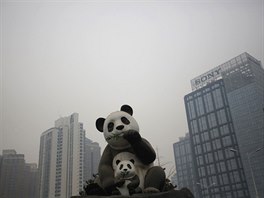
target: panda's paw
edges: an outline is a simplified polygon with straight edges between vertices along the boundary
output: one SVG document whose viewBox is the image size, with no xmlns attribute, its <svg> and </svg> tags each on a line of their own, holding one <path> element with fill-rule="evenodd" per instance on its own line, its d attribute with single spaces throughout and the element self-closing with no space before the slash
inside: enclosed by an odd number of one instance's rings
<svg viewBox="0 0 264 198">
<path fill-rule="evenodd" d="M 129 189 L 129 194 L 131 195 L 135 194 L 139 194 L 142 193 L 142 189 L 139 187 L 135 188 L 133 188 Z"/>
<path fill-rule="evenodd" d="M 111 194 L 112 195 L 121 195 L 121 193 L 116 189 L 114 189 Z"/>
<path fill-rule="evenodd" d="M 144 193 L 158 193 L 161 191 L 159 189 L 152 187 L 148 187 L 144 189 L 143 192 Z"/>
<path fill-rule="evenodd" d="M 125 139 L 131 144 L 141 141 L 142 137 L 141 139 L 141 136 L 138 131 L 132 130 L 127 130 L 129 131 L 125 131 L 123 137 Z"/>
<path fill-rule="evenodd" d="M 120 187 L 124 185 L 125 181 L 124 179 L 116 179 L 115 181 L 115 185 L 116 187 Z"/>
</svg>

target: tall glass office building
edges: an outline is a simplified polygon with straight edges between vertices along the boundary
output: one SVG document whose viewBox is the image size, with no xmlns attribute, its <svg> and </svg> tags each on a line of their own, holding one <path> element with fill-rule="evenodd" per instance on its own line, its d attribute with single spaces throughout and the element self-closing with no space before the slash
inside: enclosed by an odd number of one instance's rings
<svg viewBox="0 0 264 198">
<path fill-rule="evenodd" d="M 191 93 L 185 96 L 185 100 L 190 137 L 191 147 L 194 158 L 194 160 L 196 183 L 200 190 L 199 198 L 248 198 L 249 196 L 247 185 L 239 151 L 236 153 L 230 151 L 230 149 L 239 149 L 234 129 L 231 115 L 224 86 L 223 80 L 219 80 Z"/>
<path fill-rule="evenodd" d="M 186 111 L 191 143 L 192 153 L 195 160 L 197 184 L 201 189 L 200 197 L 264 197 L 264 148 L 264 114 L 263 110 L 264 104 L 264 71 L 259 61 L 247 53 L 243 53 L 227 62 L 193 79 L 191 83 L 193 91 L 189 94 L 185 96 L 185 101 Z"/>
<path fill-rule="evenodd" d="M 246 176 L 248 183 L 251 196 L 259 198 L 264 197 L 264 71 L 260 61 L 246 53 L 245 53 L 224 64 L 224 66 L 228 68 L 222 72 L 223 79 L 225 84 L 228 100 L 233 120 L 235 130 L 244 167 Z"/>
<path fill-rule="evenodd" d="M 181 137 L 178 142 L 174 143 L 173 146 L 174 154 L 175 158 L 176 172 L 177 174 L 175 175 L 177 178 L 175 182 L 175 185 L 177 185 L 177 188 L 180 189 L 184 187 L 186 187 L 191 190 L 194 195 L 198 194 L 197 189 L 196 181 L 194 175 L 194 169 L 192 157 L 191 153 L 190 138 L 188 132 L 185 137 Z"/>
</svg>

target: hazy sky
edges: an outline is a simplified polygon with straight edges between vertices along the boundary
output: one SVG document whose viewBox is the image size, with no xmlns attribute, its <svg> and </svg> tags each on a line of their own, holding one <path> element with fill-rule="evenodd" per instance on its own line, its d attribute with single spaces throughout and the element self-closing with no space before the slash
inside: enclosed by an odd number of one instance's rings
<svg viewBox="0 0 264 198">
<path fill-rule="evenodd" d="M 60 117 L 68 116 L 74 112 L 79 113 L 79 120 L 84 123 L 87 137 L 100 143 L 103 151 L 106 144 L 103 135 L 96 130 L 95 122 L 98 117 L 106 117 L 110 112 L 118 110 L 124 103 L 132 106 L 134 110 L 134 116 L 139 123 L 141 135 L 150 141 L 154 148 L 158 147 L 162 162 L 169 162 L 170 166 L 174 166 L 173 149 L 172 144 L 188 131 L 183 97 L 191 91 L 190 80 L 216 66 L 246 51 L 264 63 L 263 38 L 263 0 L 211 0 L 175 1 L 171 0 L 155 1 L 144 0 L 140 1 L 114 1 L 28 0 L 1 0 L 1 103 L 1 124 L 0 149 L 14 149 L 19 153 L 25 154 L 26 162 L 38 162 L 39 145 L 41 133 L 54 126 L 54 121 Z"/>
</svg>

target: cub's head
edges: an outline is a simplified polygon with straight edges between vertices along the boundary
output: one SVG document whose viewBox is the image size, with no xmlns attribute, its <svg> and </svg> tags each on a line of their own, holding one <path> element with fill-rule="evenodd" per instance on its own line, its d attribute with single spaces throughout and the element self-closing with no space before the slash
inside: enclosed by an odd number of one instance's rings
<svg viewBox="0 0 264 198">
<path fill-rule="evenodd" d="M 132 158 L 131 160 L 127 160 L 119 161 L 121 160 L 116 160 L 116 164 L 117 166 L 115 172 L 115 177 L 118 178 L 127 179 L 131 178 L 136 175 L 134 163 L 134 161 Z"/>
<path fill-rule="evenodd" d="M 133 109 L 128 105 L 123 105 L 120 111 L 118 111 L 114 112 L 107 116 L 107 118 L 98 118 L 96 121 L 96 126 L 97 130 L 104 133 L 105 140 L 106 140 L 109 145 L 113 148 L 117 149 L 121 149 L 128 148 L 130 145 L 127 140 L 123 139 L 123 135 L 125 131 L 132 130 L 139 131 L 139 127 L 135 119 L 132 117 L 133 113 Z"/>
</svg>

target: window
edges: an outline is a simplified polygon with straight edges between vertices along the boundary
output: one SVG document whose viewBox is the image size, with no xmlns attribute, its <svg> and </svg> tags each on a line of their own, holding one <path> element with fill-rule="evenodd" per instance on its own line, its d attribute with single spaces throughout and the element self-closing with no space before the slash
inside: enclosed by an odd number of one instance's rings
<svg viewBox="0 0 264 198">
<path fill-rule="evenodd" d="M 204 113 L 204 108 L 203 104 L 202 97 L 198 97 L 195 101 L 195 103 L 197 111 L 198 116 L 205 114 Z"/>
<path fill-rule="evenodd" d="M 213 96 L 215 103 L 216 108 L 218 109 L 222 107 L 223 107 L 223 100 L 222 96 L 221 91 L 220 89 L 215 89 L 213 92 Z"/>
<path fill-rule="evenodd" d="M 207 113 L 213 111 L 214 110 L 212 97 L 211 93 L 208 93 L 204 95 L 204 97 L 205 109 Z"/>
<path fill-rule="evenodd" d="M 198 129 L 197 120 L 193 120 L 192 122 L 191 120 L 191 129 L 193 133 L 198 133 Z"/>
<path fill-rule="evenodd" d="M 225 111 L 225 109 L 221 109 L 221 110 L 217 112 L 217 115 L 219 124 L 225 124 L 227 121 L 227 117 Z"/>
<path fill-rule="evenodd" d="M 222 136 L 223 136 L 230 133 L 230 131 L 228 125 L 227 124 L 225 125 L 220 127 L 220 132 Z"/>
<path fill-rule="evenodd" d="M 217 150 L 217 155 L 219 160 L 223 160 L 223 152 L 224 151 L 220 150 L 218 152 Z"/>
<path fill-rule="evenodd" d="M 198 134 L 194 136 L 194 140 L 195 144 L 199 144 L 200 143 L 200 139 L 199 134 Z"/>
<path fill-rule="evenodd" d="M 210 164 L 212 165 L 207 166 L 207 170 L 209 174 L 210 175 L 215 174 L 215 169 L 214 164 Z M 216 181 L 216 177 L 214 176 L 210 178 L 213 180 L 213 181 L 212 182 L 210 180 L 210 184 L 211 183 L 213 183 L 214 180 L 215 182 Z"/>
<path fill-rule="evenodd" d="M 223 143 L 223 146 L 226 147 L 232 145 L 231 137 L 229 136 L 227 136 L 222 139 Z"/>
<path fill-rule="evenodd" d="M 217 128 L 216 129 L 212 129 L 210 130 L 210 134 L 212 138 L 216 138 L 219 137 L 219 132 Z"/>
<path fill-rule="evenodd" d="M 201 167 L 198 169 L 199 173 L 200 178 L 201 177 L 205 176 L 205 168 L 203 167 Z"/>
<path fill-rule="evenodd" d="M 211 151 L 211 146 L 210 142 L 206 142 L 208 143 L 203 144 L 203 148 L 204 152 L 208 152 Z"/>
<path fill-rule="evenodd" d="M 201 132 L 202 131 L 203 131 L 207 129 L 207 125 L 206 121 L 205 116 L 202 117 L 198 119 L 198 120 Z"/>
<path fill-rule="evenodd" d="M 238 169 L 237 164 L 235 160 L 236 159 L 231 159 L 227 161 L 228 169 L 231 170 L 237 170 Z"/>
<path fill-rule="evenodd" d="M 208 155 L 208 161 L 209 163 L 213 163 L 213 154 L 212 153 L 208 153 L 207 157 Z"/>
<path fill-rule="evenodd" d="M 202 140 L 204 142 L 209 140 L 209 135 L 208 131 L 205 131 L 205 132 L 201 134 Z"/>
<path fill-rule="evenodd" d="M 187 103 L 187 105 L 189 113 L 190 119 L 192 119 L 196 117 L 194 108 L 194 104 L 193 101 L 189 101 L 191 102 Z"/>
<path fill-rule="evenodd" d="M 202 152 L 201 149 L 201 145 L 197 145 L 196 147 L 195 145 L 195 151 L 196 155 L 199 154 L 203 153 Z"/>
<path fill-rule="evenodd" d="M 200 156 L 198 156 L 197 163 L 198 161 L 198 165 L 203 165 L 204 163 L 203 158 L 200 154 Z"/>
<path fill-rule="evenodd" d="M 215 113 L 212 113 L 208 115 L 209 128 L 212 128 L 216 126 L 217 124 L 216 120 L 216 116 Z"/>
<path fill-rule="evenodd" d="M 219 139 L 214 139 L 216 140 L 212 141 L 213 149 L 216 150 L 221 148 L 221 146 L 222 148 L 221 143 Z"/>
</svg>

